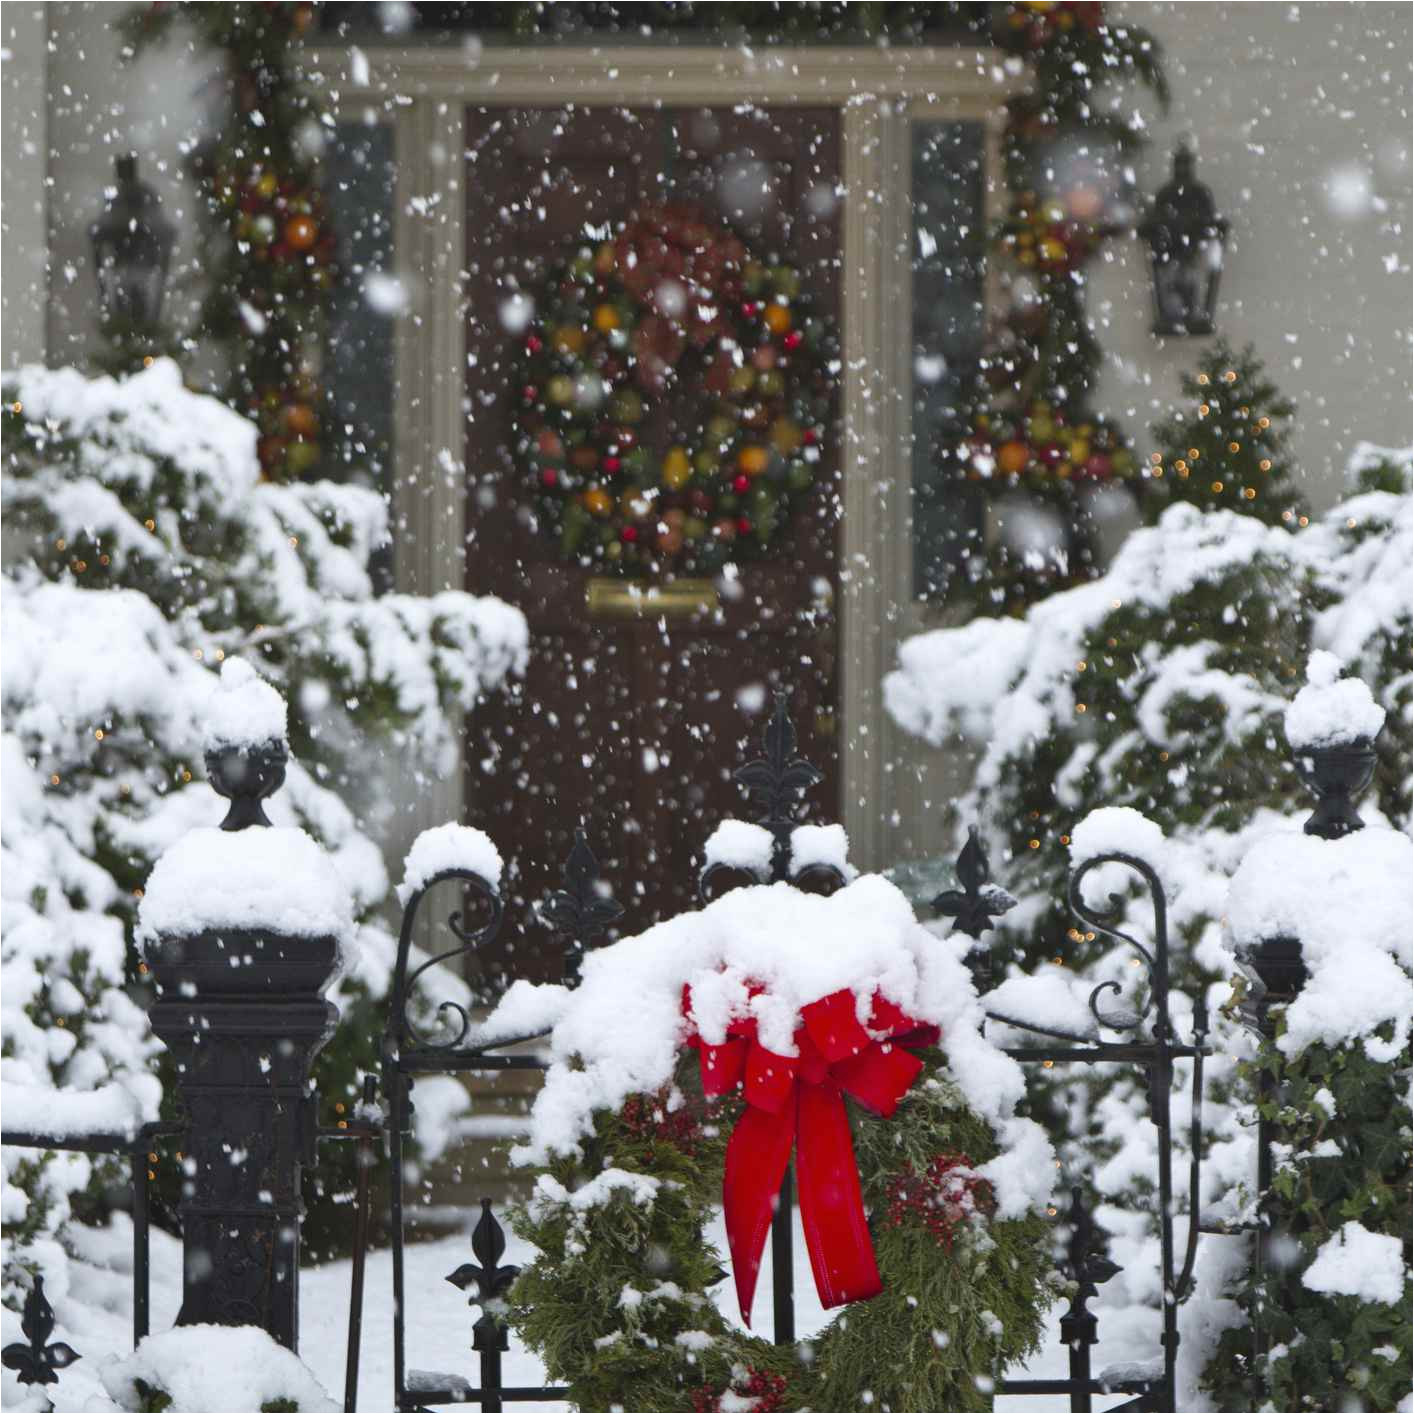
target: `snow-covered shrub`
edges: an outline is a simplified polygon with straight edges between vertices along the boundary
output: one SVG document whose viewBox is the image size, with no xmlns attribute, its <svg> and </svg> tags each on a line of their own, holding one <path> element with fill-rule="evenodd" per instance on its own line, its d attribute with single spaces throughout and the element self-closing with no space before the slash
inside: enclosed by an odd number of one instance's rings
<svg viewBox="0 0 1414 1414">
<path fill-rule="evenodd" d="M 958 826 L 979 819 L 998 880 L 1022 900 L 998 925 L 998 935 L 1033 963 L 1059 956 L 1072 966 L 1099 961 L 1074 928 L 1064 903 L 1069 837 L 1077 821 L 1096 807 L 1130 805 L 1158 823 L 1172 842 L 1164 860 L 1175 923 L 1186 940 L 1194 978 L 1227 974 L 1218 919 L 1226 884 L 1266 811 L 1286 813 L 1305 797 L 1286 748 L 1281 721 L 1313 648 L 1327 649 L 1370 685 L 1389 717 L 1375 786 L 1381 810 L 1400 828 L 1408 827 L 1411 709 L 1409 576 L 1414 553 L 1408 490 L 1362 492 L 1296 535 L 1235 513 L 1174 506 L 1155 527 L 1134 532 L 1103 579 L 1040 602 L 1022 619 L 982 620 L 917 636 L 901 645 L 899 668 L 884 681 L 886 704 L 899 725 L 935 745 L 968 740 L 981 751 L 972 789 L 958 806 Z"/>
<path fill-rule="evenodd" d="M 7 534 L 3 613 L 3 1031 L 6 1127 L 127 1129 L 155 1116 L 160 1095 L 131 936 L 137 901 L 153 861 L 188 828 L 218 824 L 226 808 L 203 779 L 202 748 L 217 667 L 240 654 L 287 698 L 292 757 L 285 786 L 267 807 L 275 823 L 302 827 L 330 854 L 352 894 L 360 924 L 349 970 L 336 995 L 346 1021 L 320 1060 L 318 1082 L 328 1102 L 357 1099 L 359 1071 L 374 1064 L 375 1002 L 385 991 L 394 942 L 378 910 L 390 892 L 380 849 L 346 803 L 379 750 L 395 751 L 403 771 L 436 768 L 466 710 L 523 664 L 528 636 L 523 616 L 500 601 L 453 593 L 375 598 L 367 564 L 388 530 L 382 499 L 360 488 L 322 483 L 278 486 L 261 482 L 254 427 L 213 399 L 185 391 L 175 365 L 163 361 L 125 381 L 30 367 L 3 380 L 3 503 Z M 91 1187 L 102 1161 L 5 1148 L 5 1269 L 36 1236 L 60 1232 L 74 1196 Z M 331 1203 L 313 1203 L 309 1232 L 317 1245 L 335 1220 Z M 343 1152 L 324 1155 L 316 1185 L 353 1159 Z"/>
<path fill-rule="evenodd" d="M 1070 847 L 1078 823 L 1099 807 L 1131 806 L 1160 826 L 1166 839 L 1155 860 L 1169 900 L 1178 1032 L 1187 1037 L 1189 997 L 1205 994 L 1215 1053 L 1207 1068 L 1203 1213 L 1210 1222 L 1249 1218 L 1255 1171 L 1250 1094 L 1235 1065 L 1251 1046 L 1235 1018 L 1224 1014 L 1233 970 L 1221 927 L 1229 881 L 1253 843 L 1276 828 L 1296 829 L 1310 806 L 1285 742 L 1284 717 L 1313 649 L 1326 649 L 1366 680 L 1387 716 L 1367 821 L 1407 830 L 1409 821 L 1411 620 L 1409 586 L 1414 554 L 1408 454 L 1364 451 L 1374 484 L 1295 534 L 1234 513 L 1178 505 L 1129 538 L 1104 578 L 1034 605 L 1024 620 L 983 620 L 918 636 L 902 645 L 899 668 L 885 682 L 886 703 L 899 725 L 938 746 L 963 739 L 980 752 L 973 787 L 958 805 L 958 827 L 980 820 L 996 880 L 1021 900 L 998 924 L 990 944 L 1081 1010 L 1095 981 L 1116 981 L 1132 996 L 1145 981 L 1132 956 L 1077 927 L 1065 904 Z M 1065 1157 L 1111 1201 L 1099 1217 L 1115 1234 L 1123 1275 L 1103 1289 L 1101 1304 L 1157 1304 L 1154 1260 L 1129 1245 L 1152 1242 L 1154 1153 L 1141 1078 L 1121 1067 L 1077 1078 L 1049 1076 L 1054 1106 L 1072 1132 Z M 1118 926 L 1146 944 L 1153 924 L 1135 881 Z M 1186 1135 L 1189 1075 L 1182 1065 L 1174 1098 L 1175 1133 Z M 1190 1400 L 1198 1368 L 1184 1361 Z M 1222 1285 L 1217 1265 L 1199 1276 Z"/>
<path fill-rule="evenodd" d="M 131 1356 L 110 1361 L 102 1370 L 103 1384 L 119 1409 L 154 1414 L 158 1411 L 236 1411 L 334 1411 L 340 1408 L 298 1357 L 256 1326 L 229 1327 L 200 1324 L 180 1327 L 145 1338 Z"/>
<path fill-rule="evenodd" d="M 1263 1266 L 1244 1260 L 1222 1294 L 1237 1307 L 1203 1372 L 1203 1383 L 1219 1408 L 1386 1410 L 1407 1407 L 1411 1392 L 1411 1219 L 1410 1000 L 1414 969 L 1414 891 L 1409 838 L 1399 831 L 1374 826 L 1332 841 L 1289 830 L 1271 835 L 1248 852 L 1232 883 L 1227 909 L 1233 943 L 1242 950 L 1279 937 L 1298 940 L 1308 979 L 1293 1002 L 1275 1010 L 1275 1034 L 1242 1069 L 1254 1092 L 1263 1073 L 1271 1080 L 1258 1105 L 1273 1130 L 1274 1178 L 1261 1204 L 1261 1222 L 1270 1229 Z"/>
</svg>

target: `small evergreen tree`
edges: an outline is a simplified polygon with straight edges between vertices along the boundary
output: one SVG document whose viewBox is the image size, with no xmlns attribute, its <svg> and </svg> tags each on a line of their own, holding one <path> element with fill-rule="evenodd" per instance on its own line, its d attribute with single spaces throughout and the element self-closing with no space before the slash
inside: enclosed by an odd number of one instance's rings
<svg viewBox="0 0 1414 1414">
<path fill-rule="evenodd" d="M 175 365 L 162 360 L 124 382 L 32 367 L 4 379 L 1 422 L 4 462 L 4 747 L 3 992 L 7 1127 L 53 1132 L 59 1126 L 115 1128 L 153 1118 L 160 1093 L 144 1008 L 142 967 L 130 943 L 137 901 L 155 858 L 190 826 L 218 824 L 225 812 L 202 770 L 203 713 L 220 661 L 239 653 L 286 695 L 292 753 L 286 786 L 271 805 L 278 823 L 300 825 L 331 853 L 361 912 L 360 944 L 337 994 L 344 1021 L 318 1063 L 316 1078 L 326 1104 L 358 1102 L 360 1072 L 375 1069 L 380 1010 L 395 943 L 378 910 L 389 890 L 381 853 L 349 805 L 385 750 L 396 751 L 400 774 L 429 768 L 451 741 L 462 713 L 523 663 L 527 633 L 522 615 L 498 601 L 449 591 L 433 598 L 372 594 L 368 558 L 387 533 L 384 503 L 372 491 L 322 482 L 280 486 L 261 480 L 254 426 L 212 399 L 185 391 Z M 97 1193 L 104 1163 L 6 1147 L 6 1268 L 37 1238 L 60 1235 L 73 1207 Z M 334 1195 L 352 1186 L 352 1144 L 321 1154 L 307 1231 L 316 1252 L 347 1232 Z"/>
<path fill-rule="evenodd" d="M 1151 494 L 1147 503 L 1151 523 L 1169 504 L 1186 503 L 1205 509 L 1230 509 L 1294 529 L 1307 523 L 1306 503 L 1291 484 L 1292 467 L 1287 450 L 1290 420 L 1297 409 L 1265 375 L 1264 367 L 1251 345 L 1238 354 L 1222 339 L 1202 359 L 1196 370 L 1181 377 L 1182 393 L 1194 404 L 1190 411 L 1178 411 L 1150 428 L 1158 448 L 1150 457 Z"/>
</svg>

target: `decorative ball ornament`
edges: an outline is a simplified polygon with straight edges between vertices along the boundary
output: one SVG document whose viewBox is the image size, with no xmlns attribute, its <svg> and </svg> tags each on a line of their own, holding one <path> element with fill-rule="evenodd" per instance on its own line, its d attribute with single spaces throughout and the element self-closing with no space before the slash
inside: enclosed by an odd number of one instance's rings
<svg viewBox="0 0 1414 1414">
<path fill-rule="evenodd" d="M 635 575 L 659 572 L 712 572 L 728 559 L 766 552 L 789 524 L 792 504 L 811 489 L 819 473 L 838 383 L 831 362 L 837 351 L 832 328 L 810 312 L 794 269 L 755 259 L 735 233 L 693 207 L 665 206 L 642 209 L 623 222 L 613 238 L 578 248 L 551 271 L 536 299 L 537 320 L 521 339 L 520 384 L 513 445 L 543 524 L 567 560 Z M 747 514 L 733 500 L 754 487 L 762 494 Z"/>
<path fill-rule="evenodd" d="M 299 215 L 292 218 L 285 226 L 284 239 L 295 251 L 306 252 L 312 249 L 318 240 L 319 230 L 316 222 L 309 215 Z"/>
<path fill-rule="evenodd" d="M 318 416 L 314 409 L 307 404 L 294 402 L 285 409 L 285 423 L 290 433 L 298 437 L 311 438 L 317 434 L 319 425 Z"/>
</svg>

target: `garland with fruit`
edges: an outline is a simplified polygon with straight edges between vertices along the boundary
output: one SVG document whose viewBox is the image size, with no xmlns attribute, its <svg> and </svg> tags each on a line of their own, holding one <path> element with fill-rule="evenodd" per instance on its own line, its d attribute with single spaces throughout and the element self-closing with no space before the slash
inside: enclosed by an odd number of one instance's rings
<svg viewBox="0 0 1414 1414">
<path fill-rule="evenodd" d="M 213 135 L 191 151 L 191 170 L 201 190 L 208 232 L 202 263 L 210 286 L 193 336 L 224 346 L 229 371 L 225 400 L 260 427 L 258 452 L 264 476 L 276 482 L 317 476 L 324 461 L 325 392 L 320 378 L 330 294 L 339 278 L 335 241 L 317 163 L 333 118 L 327 105 L 298 75 L 298 43 L 315 25 L 318 6 L 306 3 L 217 4 L 154 3 L 129 11 L 124 24 L 134 53 L 166 39 L 179 20 L 192 24 L 205 42 L 225 56 L 230 110 Z"/>
<path fill-rule="evenodd" d="M 732 231 L 691 207 L 667 206 L 639 210 L 622 223 L 613 238 L 581 245 L 551 272 L 536 296 L 522 348 L 512 443 L 543 528 L 567 560 L 608 573 L 712 573 L 725 562 L 767 553 L 787 534 L 793 508 L 819 478 L 835 400 L 837 347 L 832 325 L 811 310 L 794 267 L 757 258 Z"/>
<path fill-rule="evenodd" d="M 1065 531 L 1061 555 L 1037 555 L 1033 546 L 1003 539 L 970 557 L 964 588 L 984 609 L 1018 608 L 1057 589 L 1094 577 L 1100 570 L 1094 546 L 1093 495 L 1108 485 L 1140 490 L 1143 470 L 1120 427 L 1091 410 L 1102 354 L 1083 304 L 1087 266 L 1126 225 L 1113 205 L 1118 170 L 1142 140 L 1137 128 L 1104 105 L 1096 90 L 1103 84 L 1138 81 L 1167 101 L 1157 45 L 1144 30 L 1108 21 L 1104 4 L 1029 0 L 1002 7 L 995 36 L 998 47 L 1024 60 L 1034 73 L 1031 88 L 1009 102 L 1004 148 L 1008 206 L 992 244 L 1008 299 L 1005 322 L 980 362 L 977 386 L 966 406 L 941 430 L 944 474 L 992 504 L 1053 517 Z"/>
</svg>

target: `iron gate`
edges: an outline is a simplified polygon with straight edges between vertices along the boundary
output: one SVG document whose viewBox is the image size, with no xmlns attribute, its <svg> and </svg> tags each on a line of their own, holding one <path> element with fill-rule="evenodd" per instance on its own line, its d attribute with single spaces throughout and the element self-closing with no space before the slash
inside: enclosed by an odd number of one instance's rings
<svg viewBox="0 0 1414 1414">
<path fill-rule="evenodd" d="M 1175 1410 L 1178 1307 L 1191 1292 L 1198 1237 L 1202 1080 L 1208 1022 L 1201 998 L 1194 1003 L 1191 1041 L 1180 1041 L 1172 1024 L 1167 905 L 1160 881 L 1150 866 L 1137 857 L 1117 852 L 1088 860 L 1070 876 L 1068 905 L 1086 927 L 1134 950 L 1149 982 L 1145 1004 L 1137 1014 L 1105 1010 L 1100 997 L 1120 984 L 1102 983 L 1090 994 L 1089 1007 L 1097 1025 L 1127 1038 L 1110 1042 L 989 1012 L 990 1019 L 1036 1036 L 1035 1043 L 1002 1048 L 1018 1062 L 1051 1066 L 1123 1062 L 1144 1072 L 1150 1119 L 1157 1132 L 1162 1328 L 1158 1373 L 1101 1382 L 1091 1372 L 1091 1350 L 1098 1340 L 1098 1317 L 1087 1308 L 1098 1287 L 1120 1270 L 1105 1256 L 1080 1186 L 1072 1188 L 1070 1209 L 1059 1218 L 1070 1226 L 1064 1269 L 1074 1288 L 1059 1331 L 1069 1350 L 1069 1378 L 1001 1380 L 997 1394 L 1066 1396 L 1073 1411 L 1089 1411 L 1096 1396 L 1129 1395 L 1117 1410 Z M 503 906 L 496 886 L 470 870 L 448 869 L 427 880 L 405 903 L 388 1025 L 382 1043 L 382 1087 L 388 1114 L 393 1260 L 394 1400 L 399 1412 L 446 1404 L 474 1404 L 490 1412 L 511 1403 L 564 1400 L 570 1391 L 560 1386 L 507 1386 L 502 1379 L 502 1354 L 509 1349 L 509 1330 L 497 1307 L 519 1270 L 500 1264 L 506 1239 L 487 1199 L 471 1239 L 475 1260 L 447 1277 L 483 1308 L 471 1338 L 478 1361 L 477 1381 L 411 1379 L 406 1364 L 407 1297 L 404 1255 L 404 1143 L 409 1130 L 411 1089 L 417 1075 L 548 1068 L 548 1061 L 514 1049 L 542 1037 L 526 1035 L 484 1046 L 471 1045 L 472 1019 L 459 1002 L 443 1002 L 437 1010 L 455 1033 L 444 1040 L 427 1036 L 409 1015 L 413 983 L 437 963 L 462 963 L 492 945 L 502 924 Z M 795 734 L 781 693 L 764 734 L 765 756 L 737 768 L 735 778 L 761 811 L 757 821 L 773 838 L 770 868 L 747 873 L 750 882 L 801 884 L 808 875 L 832 889 L 846 881 L 834 865 L 814 864 L 792 874 L 790 841 L 806 791 L 820 779 L 817 769 L 797 755 Z M 623 912 L 601 881 L 593 854 L 581 831 L 565 868 L 563 887 L 547 898 L 540 911 L 562 956 L 565 982 L 575 985 L 581 955 Z M 989 880 L 987 861 L 974 828 L 956 864 L 960 887 L 936 898 L 934 911 L 977 940 L 1014 901 Z M 1127 866 L 1143 880 L 1153 905 L 1153 949 L 1117 929 L 1118 898 L 1107 914 L 1086 906 L 1080 886 L 1093 870 L 1108 862 Z M 788 1168 L 772 1228 L 774 1342 L 794 1344 L 792 1183 Z M 1187 1233 L 1180 1259 L 1175 1236 L 1172 1088 L 1178 1060 L 1193 1061 Z M 482 921 L 470 928 L 460 908 L 446 920 L 454 945 L 414 965 L 412 945 L 420 904 L 435 888 L 450 884 L 475 901 Z M 698 892 L 705 903 L 731 866 L 712 862 L 701 873 Z M 350 1344 L 351 1398 L 357 1387 L 357 1349 Z M 362 1270 L 362 1250 L 355 1253 L 355 1271 Z"/>
</svg>

